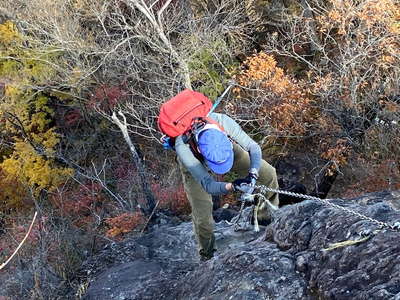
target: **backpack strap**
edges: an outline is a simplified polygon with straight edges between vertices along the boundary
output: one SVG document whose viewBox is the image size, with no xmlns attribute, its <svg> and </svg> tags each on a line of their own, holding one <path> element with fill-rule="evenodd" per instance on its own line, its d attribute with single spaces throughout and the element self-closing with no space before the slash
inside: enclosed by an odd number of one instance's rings
<svg viewBox="0 0 400 300">
<path fill-rule="evenodd" d="M 200 162 L 204 162 L 204 158 L 200 152 L 197 146 L 197 142 L 196 137 L 197 133 L 201 131 L 207 123 L 207 122 L 204 118 L 200 117 L 193 118 L 193 119 L 189 130 L 184 133 L 183 138 L 184 143 L 188 144 L 192 153 Z"/>
<path fill-rule="evenodd" d="M 219 129 L 224 132 L 225 132 L 223 128 L 220 124 L 208 117 L 196 117 L 192 119 L 192 123 L 190 129 L 184 134 L 183 141 L 188 144 L 189 144 L 191 150 L 193 154 L 198 160 L 202 162 L 204 161 L 204 157 L 203 156 L 200 152 L 198 148 L 197 141 L 198 143 L 197 138 L 200 132 L 209 124 L 215 125 Z"/>
</svg>

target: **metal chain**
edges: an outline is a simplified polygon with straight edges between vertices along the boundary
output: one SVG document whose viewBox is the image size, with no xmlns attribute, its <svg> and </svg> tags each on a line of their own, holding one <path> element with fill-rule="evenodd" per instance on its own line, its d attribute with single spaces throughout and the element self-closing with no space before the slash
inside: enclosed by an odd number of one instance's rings
<svg viewBox="0 0 400 300">
<path fill-rule="evenodd" d="M 239 223 L 240 219 L 241 219 L 245 203 L 245 201 L 242 201 L 238 216 L 235 222 L 230 224 L 230 226 L 234 225 L 234 231 L 238 231 L 242 228 L 241 227 Z"/>
<path fill-rule="evenodd" d="M 266 202 L 269 207 L 269 209 L 271 209 L 274 211 L 279 209 L 278 207 L 270 203 L 270 201 L 264 196 L 265 192 L 264 193 L 248 194 L 246 194 L 246 197 L 240 197 L 239 201 L 241 202 L 241 205 L 238 216 L 235 222 L 230 225 L 234 225 L 234 229 L 235 231 L 239 231 L 241 229 L 241 225 L 239 223 L 240 219 L 241 219 L 244 207 L 246 203 L 251 203 L 251 214 L 247 216 L 248 218 L 247 222 L 250 224 L 252 219 L 254 218 L 254 208 L 256 204 L 255 202 L 255 198 L 257 197 L 261 198 L 261 200 Z M 246 225 L 246 220 L 245 223 Z"/>
<path fill-rule="evenodd" d="M 284 194 L 296 197 L 319 201 L 327 205 L 349 213 L 362 219 L 367 220 L 376 224 L 381 228 L 385 227 L 393 230 L 400 231 L 400 222 L 397 222 L 392 225 L 388 223 L 377 220 L 359 213 L 352 210 L 330 202 L 331 199 L 323 199 L 316 197 L 303 194 L 286 191 L 270 188 L 266 186 L 262 185 L 258 185 L 254 188 L 260 189 L 261 193 L 272 192 L 280 194 Z"/>
</svg>

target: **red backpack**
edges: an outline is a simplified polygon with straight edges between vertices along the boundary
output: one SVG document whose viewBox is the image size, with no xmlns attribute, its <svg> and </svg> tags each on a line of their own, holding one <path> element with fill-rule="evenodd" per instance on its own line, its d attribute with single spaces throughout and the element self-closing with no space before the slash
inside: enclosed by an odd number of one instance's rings
<svg viewBox="0 0 400 300">
<path fill-rule="evenodd" d="M 206 96 L 201 93 L 186 89 L 175 96 L 166 102 L 161 107 L 158 119 L 158 127 L 164 134 L 172 138 L 174 138 L 186 132 L 190 129 L 194 119 L 197 118 L 205 118 L 210 111 L 213 104 Z"/>
</svg>

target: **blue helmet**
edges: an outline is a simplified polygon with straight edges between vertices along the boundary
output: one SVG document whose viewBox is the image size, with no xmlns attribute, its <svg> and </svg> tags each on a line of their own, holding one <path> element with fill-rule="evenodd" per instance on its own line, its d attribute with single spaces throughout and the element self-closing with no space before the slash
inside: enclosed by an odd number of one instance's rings
<svg viewBox="0 0 400 300">
<path fill-rule="evenodd" d="M 196 136 L 198 148 L 205 160 L 206 165 L 216 174 L 224 174 L 228 172 L 232 167 L 234 158 L 233 150 L 233 146 L 227 135 L 222 131 L 216 125 L 212 124 L 207 124 Z"/>
</svg>

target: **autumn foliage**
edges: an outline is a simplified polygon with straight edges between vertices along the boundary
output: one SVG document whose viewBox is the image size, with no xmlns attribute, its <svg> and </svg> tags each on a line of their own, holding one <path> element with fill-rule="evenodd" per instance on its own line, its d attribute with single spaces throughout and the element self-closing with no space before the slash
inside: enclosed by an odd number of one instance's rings
<svg viewBox="0 0 400 300">
<path fill-rule="evenodd" d="M 398 2 L 389 0 L 347 1 L 332 0 L 308 2 L 308 7 L 294 1 L 287 11 L 281 11 L 284 16 L 281 30 L 270 26 L 267 41 L 262 45 L 263 50 L 248 57 L 237 72 L 236 78 L 241 87 L 236 89 L 235 103 L 227 105 L 227 109 L 240 119 L 244 120 L 253 133 L 260 138 L 266 149 L 272 150 L 272 155 L 282 155 L 281 148 L 291 143 L 296 151 L 303 151 L 316 154 L 325 161 L 328 175 L 338 174 L 346 165 L 356 164 L 354 160 L 363 159 L 367 163 L 379 165 L 373 152 L 378 152 L 381 158 L 398 160 L 399 152 L 396 148 L 396 125 L 399 119 L 397 112 L 400 74 L 399 50 L 400 46 L 400 6 Z"/>
<path fill-rule="evenodd" d="M 184 188 L 182 183 L 177 186 L 176 185 L 168 186 L 163 186 L 158 183 L 156 183 L 151 186 L 156 199 L 159 201 L 159 207 L 163 209 L 167 209 L 175 214 L 179 215 L 186 214 L 190 214 L 191 210 L 190 205 L 185 193 Z"/>
<path fill-rule="evenodd" d="M 52 191 L 74 173 L 71 169 L 57 164 L 54 159 L 55 149 L 60 142 L 60 138 L 52 124 L 54 113 L 49 95 L 28 87 L 32 85 L 38 85 L 47 83 L 50 77 L 54 75 L 54 70 L 44 61 L 56 58 L 51 55 L 41 54 L 35 49 L 24 47 L 25 39 L 17 30 L 14 24 L 8 21 L 0 26 L 0 38 L 5 47 L 0 48 L 0 78 L 4 83 L 3 101 L 0 107 L 0 118 L 5 121 L 0 124 L 2 132 L 6 137 L 7 142 L 0 146 L 1 151 L 4 155 L 0 159 L 0 166 L 2 173 L 3 182 L 13 182 L 13 186 L 5 186 L 2 192 L 2 208 L 22 206 L 23 199 L 29 197 L 27 193 L 30 188 L 33 192 L 33 196 L 37 197 L 42 190 Z"/>
<path fill-rule="evenodd" d="M 344 197 L 357 197 L 366 193 L 377 192 L 384 190 L 400 190 L 400 168 L 398 162 L 391 160 L 384 160 L 377 164 L 370 166 L 366 169 L 364 174 L 358 178 L 357 182 L 349 185 L 345 190 L 343 194 Z M 360 162 L 367 166 L 370 165 L 364 161 Z"/>
<path fill-rule="evenodd" d="M 100 184 L 92 182 L 86 182 L 88 183 L 81 184 L 77 186 L 75 185 L 69 185 L 63 188 L 58 189 L 52 193 L 50 195 L 49 199 L 55 207 L 59 208 L 61 213 L 72 217 L 76 217 L 78 220 L 82 217 L 91 215 L 91 211 L 99 212 L 99 208 L 104 200 L 104 197 L 102 193 L 102 188 Z"/>
<path fill-rule="evenodd" d="M 0 261 L 2 262 L 6 260 L 13 252 L 18 245 L 23 239 L 28 231 L 30 224 L 29 220 L 24 218 L 17 218 L 13 220 L 7 219 L 8 235 L 0 236 Z M 44 228 L 42 228 L 45 221 L 44 219 L 39 219 L 34 225 L 30 234 L 27 238 L 28 249 L 24 251 L 28 252 L 38 245 L 40 232 Z M 12 237 L 12 239 L 9 238 Z"/>
<path fill-rule="evenodd" d="M 113 110 L 115 106 L 119 103 L 123 102 L 127 96 L 127 92 L 125 86 L 111 85 L 103 84 L 96 87 L 87 104 L 88 108 L 93 110 L 108 111 Z"/>
<path fill-rule="evenodd" d="M 256 110 L 251 112 L 258 125 L 262 128 L 270 126 L 272 132 L 277 135 L 286 136 L 302 136 L 309 134 L 310 124 L 316 117 L 315 112 L 312 108 L 312 102 L 303 83 L 291 78 L 285 74 L 283 69 L 277 66 L 275 58 L 271 55 L 262 52 L 251 56 L 245 60 L 236 78 L 237 82 L 242 88 L 235 89 L 239 99 L 234 104 L 236 113 L 240 110 L 241 100 L 240 98 L 247 97 L 255 98 L 257 102 Z"/>
<path fill-rule="evenodd" d="M 109 228 L 106 233 L 106 236 L 113 238 L 122 238 L 123 235 L 130 232 L 134 230 L 139 230 L 146 222 L 145 218 L 141 212 L 138 211 L 133 213 L 131 212 L 126 212 L 114 217 L 108 218 L 105 221 Z"/>
<path fill-rule="evenodd" d="M 39 258 L 41 267 L 51 266 L 65 283 L 82 258 L 95 252 L 111 239 L 118 241 L 141 232 L 149 218 L 141 213 L 148 195 L 143 192 L 139 170 L 135 166 L 129 149 L 120 131 L 111 121 L 111 113 L 121 110 L 126 117 L 128 133 L 145 168 L 158 211 L 179 215 L 189 215 L 191 210 L 175 161 L 175 153 L 161 150 L 156 119 L 160 104 L 190 84 L 214 100 L 224 89 L 232 75 L 238 84 L 218 106 L 217 111 L 229 114 L 261 145 L 265 159 L 272 164 L 287 159 L 303 158 L 308 168 L 301 179 L 308 189 L 313 189 L 321 173 L 341 182 L 330 190 L 337 197 L 352 197 L 367 192 L 400 189 L 399 159 L 400 155 L 400 3 L 394 0 L 229 1 L 173 1 L 159 17 L 160 6 L 170 1 L 140 1 L 153 6 L 151 10 L 161 23 L 158 31 L 131 1 L 58 0 L 24 1 L 22 6 L 11 0 L 3 0 L 1 10 L 13 16 L 13 22 L 0 12 L 0 151 L 0 259 L 5 259 L 25 232 L 30 215 L 35 208 L 43 213 L 30 238 L 26 259 Z M 224 201 L 233 206 L 235 200 L 231 194 Z M 38 295 L 30 291 L 20 299 Z M 22 251 L 18 261 L 24 262 Z M 160 30 L 166 34 L 160 39 Z"/>
</svg>

